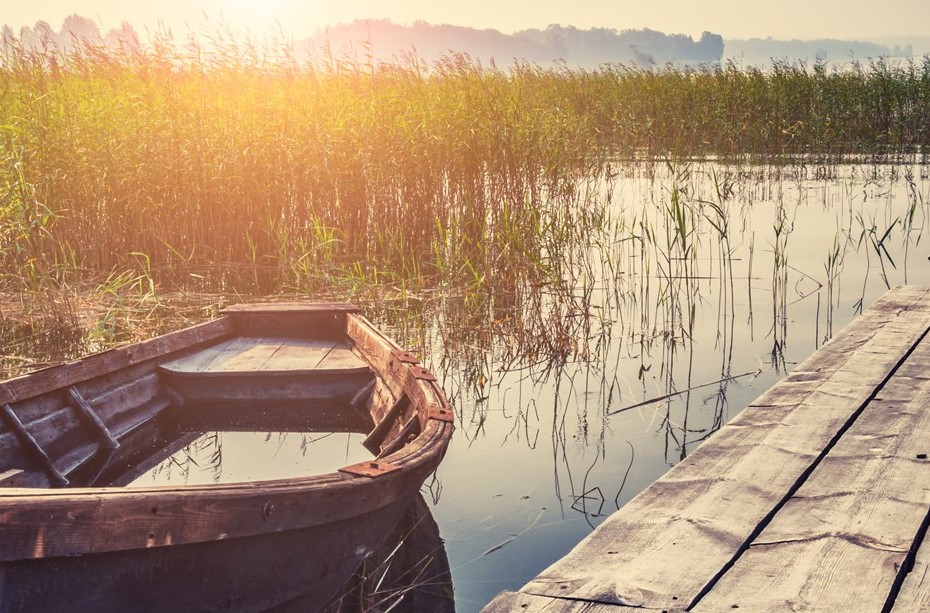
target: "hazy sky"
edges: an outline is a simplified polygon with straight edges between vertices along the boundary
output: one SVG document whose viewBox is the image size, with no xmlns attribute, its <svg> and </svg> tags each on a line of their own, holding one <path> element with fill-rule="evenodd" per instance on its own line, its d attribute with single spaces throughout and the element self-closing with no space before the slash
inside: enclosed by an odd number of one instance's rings
<svg viewBox="0 0 930 613">
<path fill-rule="evenodd" d="M 930 35 L 930 0 L 782 0 L 778 3 L 749 0 L 521 0 L 468 0 L 460 3 L 439 0 L 152 0 L 143 3 L 120 0 L 3 0 L 0 21 L 17 29 L 43 19 L 58 29 L 65 16 L 75 13 L 94 19 L 105 29 L 116 27 L 125 19 L 141 30 L 160 23 L 177 30 L 198 29 L 221 18 L 232 27 L 260 35 L 278 22 L 285 33 L 300 39 L 323 26 L 365 18 L 388 18 L 397 23 L 409 23 L 415 20 L 501 30 L 505 32 L 554 24 L 622 29 L 650 28 L 667 33 L 682 33 L 697 36 L 706 29 L 730 38 L 760 37 L 789 38 L 865 38 L 892 35 Z"/>
</svg>

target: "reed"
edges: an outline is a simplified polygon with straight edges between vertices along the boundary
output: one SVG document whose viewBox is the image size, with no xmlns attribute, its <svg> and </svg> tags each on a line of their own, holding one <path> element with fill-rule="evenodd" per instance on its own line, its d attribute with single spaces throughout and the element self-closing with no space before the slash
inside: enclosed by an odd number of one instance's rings
<svg viewBox="0 0 930 613">
<path fill-rule="evenodd" d="M 144 275 L 154 287 L 269 293 L 278 290 L 355 292 L 369 282 L 405 288 L 466 287 L 471 295 L 480 294 L 483 280 L 560 284 L 570 268 L 554 257 L 571 241 L 595 232 L 606 221 L 578 197 L 579 178 L 604 179 L 615 157 L 704 156 L 925 152 L 930 136 L 930 58 L 898 67 L 880 61 L 841 72 L 777 63 L 768 71 L 742 67 L 642 69 L 616 65 L 588 71 L 517 64 L 506 70 L 482 65 L 454 54 L 429 67 L 414 57 L 379 65 L 327 57 L 312 63 L 297 61 L 282 42 L 261 46 L 226 35 L 180 43 L 161 33 L 145 47 L 115 50 L 84 44 L 70 50 L 27 51 L 7 39 L 0 56 L 0 289 L 52 297 L 70 288 L 97 287 L 116 271 L 137 270 L 144 259 Z M 687 249 L 689 219 L 680 217 L 668 247 Z"/>
</svg>

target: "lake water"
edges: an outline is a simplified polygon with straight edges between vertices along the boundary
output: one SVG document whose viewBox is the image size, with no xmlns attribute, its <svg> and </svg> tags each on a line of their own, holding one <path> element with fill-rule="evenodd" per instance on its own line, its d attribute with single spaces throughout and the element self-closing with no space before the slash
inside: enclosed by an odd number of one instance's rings
<svg viewBox="0 0 930 613">
<path fill-rule="evenodd" d="M 577 293 L 573 302 L 562 296 L 532 296 L 522 310 L 518 300 L 470 317 L 493 328 L 490 334 L 452 329 L 448 321 L 470 319 L 451 314 L 460 304 L 425 315 L 429 325 L 424 351 L 458 410 L 460 423 L 449 452 L 437 475 L 443 491 L 433 511 L 446 542 L 459 611 L 477 611 L 502 589 L 516 589 L 569 550 L 608 515 L 655 480 L 866 308 L 891 285 L 930 283 L 927 234 L 930 183 L 927 166 L 854 164 L 835 166 L 731 166 L 696 162 L 682 169 L 662 166 L 622 168 L 609 184 L 601 183 L 591 196 L 609 211 L 611 226 L 599 242 L 576 256 Z M 676 190 L 682 213 L 670 212 Z"/>
<path fill-rule="evenodd" d="M 457 411 L 457 429 L 445 461 L 423 492 L 445 542 L 457 611 L 477 611 L 503 589 L 514 590 L 562 556 L 610 514 L 668 470 L 895 284 L 929 284 L 930 167 L 909 162 L 756 165 L 696 161 L 682 164 L 617 164 L 606 178 L 580 179 L 576 193 L 597 228 L 547 254 L 550 278 L 528 286 L 503 287 L 490 278 L 473 288 L 434 291 L 361 305 L 366 314 L 402 344 L 415 350 L 436 374 Z M 333 467 L 344 464 L 358 443 L 344 434 L 315 441 L 311 434 L 259 435 L 271 455 L 302 471 L 306 455 L 336 456 Z M 209 441 L 222 436 L 223 477 L 237 478 L 236 439 L 251 433 L 214 433 L 203 438 L 194 465 L 209 465 L 217 450 Z M 47 344 L 7 329 L 3 353 L 10 371 L 19 360 L 49 360 L 42 350 Z M 155 479 L 184 463 L 177 459 L 145 478 Z M 70 349 L 81 353 L 93 348 L 79 342 Z M 212 468 L 199 478 L 213 479 Z"/>
</svg>

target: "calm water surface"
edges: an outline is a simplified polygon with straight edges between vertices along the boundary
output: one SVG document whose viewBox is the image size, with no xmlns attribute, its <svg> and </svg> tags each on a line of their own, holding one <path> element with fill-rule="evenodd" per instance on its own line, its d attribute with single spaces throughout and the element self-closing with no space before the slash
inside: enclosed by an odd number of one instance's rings
<svg viewBox="0 0 930 613">
<path fill-rule="evenodd" d="M 695 162 L 690 164 L 617 166 L 610 177 L 580 181 L 577 192 L 597 229 L 549 254 L 553 279 L 527 287 L 497 287 L 490 278 L 474 287 L 440 291 L 364 306 L 365 312 L 400 343 L 415 349 L 438 375 L 457 412 L 457 432 L 436 477 L 424 487 L 425 498 L 444 538 L 458 611 L 477 611 L 503 589 L 516 589 L 568 551 L 610 514 L 664 473 L 895 284 L 929 284 L 930 167 L 908 163 L 760 166 Z M 201 440 L 193 465 L 203 467 L 201 479 L 245 476 L 238 459 L 264 447 L 263 471 L 277 463 L 302 470 L 329 470 L 353 461 L 362 437 L 235 433 L 210 433 Z M 12 338 L 2 353 L 27 358 L 34 352 L 28 338 Z M 151 483 L 189 461 L 189 452 L 142 478 Z M 332 467 L 302 464 L 309 456 L 334 458 Z M 222 454 L 217 462 L 217 437 L 222 438 Z"/>
<path fill-rule="evenodd" d="M 432 315 L 426 349 L 459 413 L 461 423 L 438 476 L 443 489 L 434 513 L 447 544 L 459 611 L 477 611 L 502 589 L 516 589 L 568 551 L 608 515 L 654 481 L 895 284 L 930 284 L 930 247 L 927 240 L 930 187 L 927 166 L 871 165 L 760 167 L 693 164 L 685 168 L 622 169 L 611 182 L 593 187 L 591 198 L 609 211 L 610 227 L 601 241 L 576 257 L 577 301 L 545 295 L 488 338 L 451 329 L 441 315 Z M 684 213 L 673 212 L 676 197 Z"/>
</svg>

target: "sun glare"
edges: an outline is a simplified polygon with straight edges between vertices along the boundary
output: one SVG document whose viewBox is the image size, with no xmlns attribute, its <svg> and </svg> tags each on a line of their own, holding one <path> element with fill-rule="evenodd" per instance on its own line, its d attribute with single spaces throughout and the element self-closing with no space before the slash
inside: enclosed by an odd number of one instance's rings
<svg viewBox="0 0 930 613">
<path fill-rule="evenodd" d="M 262 29 L 278 22 L 285 24 L 292 16 L 292 2 L 288 0 L 226 0 L 222 5 L 225 18 L 241 26 L 251 29 Z"/>
</svg>

